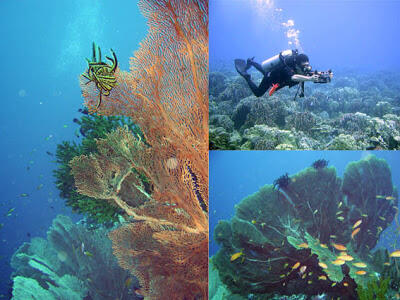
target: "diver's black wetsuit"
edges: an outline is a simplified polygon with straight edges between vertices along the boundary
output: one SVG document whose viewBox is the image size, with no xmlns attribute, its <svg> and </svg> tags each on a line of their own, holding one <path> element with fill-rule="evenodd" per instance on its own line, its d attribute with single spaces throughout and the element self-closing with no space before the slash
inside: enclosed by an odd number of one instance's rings
<svg viewBox="0 0 400 300">
<path fill-rule="evenodd" d="M 266 91 L 274 84 L 279 84 L 279 87 L 275 90 L 278 90 L 286 86 L 292 87 L 293 86 L 299 84 L 299 82 L 292 81 L 291 77 L 296 74 L 294 70 L 295 70 L 296 61 L 295 56 L 287 58 L 281 57 L 283 63 L 280 67 L 276 69 L 266 73 L 263 69 L 261 65 L 255 62 L 251 59 L 247 60 L 248 67 L 253 66 L 264 75 L 263 79 L 258 87 L 256 85 L 251 79 L 250 73 L 240 74 L 244 77 L 255 96 L 259 97 L 265 94 Z M 300 94 L 300 98 L 303 94 L 304 88 L 304 82 L 301 83 L 302 93 Z"/>
</svg>

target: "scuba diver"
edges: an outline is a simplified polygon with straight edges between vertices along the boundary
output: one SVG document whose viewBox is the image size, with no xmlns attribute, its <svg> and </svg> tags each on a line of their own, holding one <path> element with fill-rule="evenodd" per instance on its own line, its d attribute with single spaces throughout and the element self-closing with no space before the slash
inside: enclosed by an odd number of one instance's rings
<svg viewBox="0 0 400 300">
<path fill-rule="evenodd" d="M 247 61 L 240 59 L 235 59 L 235 67 L 237 71 L 247 82 L 254 95 L 259 97 L 265 94 L 269 88 L 269 97 L 276 91 L 286 86 L 291 87 L 300 83 L 299 88 L 301 91 L 298 97 L 304 97 L 304 81 L 311 81 L 315 83 L 327 83 L 331 81 L 333 74 L 331 70 L 324 72 L 313 71 L 309 62 L 308 56 L 304 54 L 299 54 L 297 49 L 295 50 L 286 50 L 264 61 L 261 65 L 254 61 L 254 57 L 247 59 Z M 254 67 L 263 74 L 263 78 L 258 88 L 256 85 L 251 79 L 251 75 L 246 72 L 249 68 Z M 296 93 L 295 97 L 296 99 L 299 90 Z"/>
</svg>

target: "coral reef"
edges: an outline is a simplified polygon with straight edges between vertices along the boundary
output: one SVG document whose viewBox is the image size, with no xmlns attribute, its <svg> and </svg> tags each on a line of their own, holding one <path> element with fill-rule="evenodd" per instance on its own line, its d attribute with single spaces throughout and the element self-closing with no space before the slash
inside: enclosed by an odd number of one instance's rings
<svg viewBox="0 0 400 300">
<path fill-rule="evenodd" d="M 78 191 L 84 195 L 99 199 L 103 199 L 117 206 L 134 219 L 108 234 L 113 244 L 114 253 L 120 265 L 139 278 L 142 287 L 140 292 L 149 299 L 159 299 L 167 295 L 172 299 L 208 299 L 208 193 L 208 137 L 208 1 L 192 0 L 183 3 L 177 0 L 167 1 L 141 0 L 138 5 L 149 23 L 149 33 L 131 60 L 131 73 L 117 69 L 115 73 L 117 84 L 103 100 L 96 113 L 104 115 L 126 115 L 140 128 L 142 135 L 134 135 L 125 128 L 115 130 L 102 139 L 97 140 L 98 153 L 76 157 L 70 163 Z M 81 89 L 90 112 L 95 109 L 99 92 L 93 84 L 86 85 L 81 77 Z M 152 193 L 147 192 L 141 175 L 148 179 Z"/>
<path fill-rule="evenodd" d="M 117 221 L 117 216 L 124 212 L 117 207 L 106 201 L 85 196 L 77 192 L 69 164 L 70 160 L 75 156 L 86 155 L 97 152 L 97 148 L 95 139 L 100 138 L 104 138 L 106 134 L 119 127 L 126 125 L 130 131 L 136 134 L 140 134 L 139 130 L 129 119 L 121 117 L 107 117 L 95 115 L 88 115 L 87 111 L 81 110 L 83 115 L 80 119 L 74 119 L 74 122 L 80 126 L 79 131 L 82 138 L 81 145 L 74 142 L 64 141 L 57 145 L 56 156 L 57 168 L 53 172 L 56 182 L 56 187 L 59 189 L 61 198 L 65 199 L 66 205 L 71 207 L 74 211 L 86 215 L 96 223 L 104 223 Z"/>
<path fill-rule="evenodd" d="M 13 299 L 54 299 L 61 300 L 82 299 L 89 296 L 92 300 L 109 299 L 141 299 L 133 290 L 138 287 L 137 279 L 131 279 L 130 273 L 119 266 L 112 252 L 111 243 L 107 237 L 107 229 L 89 230 L 82 225 L 74 224 L 67 216 L 58 215 L 47 234 L 47 239 L 39 238 L 33 238 L 30 243 L 24 243 L 13 255 L 11 264 L 15 271 L 12 276 L 14 281 L 13 290 Z"/>
<path fill-rule="evenodd" d="M 361 285 L 357 287 L 357 291 L 358 297 L 359 300 L 383 300 L 387 299 L 386 294 L 388 290 L 389 284 L 389 278 L 385 279 L 381 279 L 379 282 L 376 280 L 371 280 L 368 284 L 366 288 L 364 288 Z"/>
<path fill-rule="evenodd" d="M 324 168 L 310 167 L 292 176 L 286 174 L 275 181 L 273 185 L 266 185 L 258 192 L 243 199 L 235 208 L 235 216 L 229 221 L 220 221 L 215 229 L 214 236 L 221 248 L 212 259 L 212 264 L 218 271 L 220 280 L 225 284 L 231 293 L 239 294 L 244 297 L 253 294 L 263 299 L 277 293 L 284 295 L 293 295 L 300 292 L 310 296 L 323 294 L 344 299 L 357 299 L 356 286 L 368 288 L 369 282 L 390 269 L 394 272 L 395 262 L 388 266 L 388 254 L 386 250 L 371 251 L 377 244 L 380 235 L 390 224 L 396 215 L 397 190 L 392 184 L 390 168 L 384 160 L 371 155 L 359 161 L 348 164 L 342 179 L 337 177 L 335 168 L 326 166 L 326 161 L 321 160 L 317 163 Z M 242 259 L 232 260 L 231 256 L 241 251 Z M 279 183 L 279 189 L 274 188 Z"/>
<path fill-rule="evenodd" d="M 234 72 L 226 71 L 210 72 L 210 133 L 210 143 L 217 144 L 220 138 L 217 134 L 229 135 L 224 140 L 230 140 L 231 135 L 241 135 L 234 140 L 239 143 L 236 149 L 275 149 L 334 150 L 393 149 L 400 149 L 400 103 L 398 95 L 400 78 L 396 73 L 361 74 L 353 73 L 347 74 L 336 72 L 332 84 L 320 85 L 307 84 L 304 98 L 293 99 L 295 92 L 291 89 L 285 88 L 269 97 L 265 95 L 258 98 L 252 95 L 244 79 Z M 252 77 L 256 78 L 260 77 L 258 73 L 252 73 Z M 224 122 L 215 122 L 215 115 Z M 226 130 L 214 131 L 218 126 Z M 282 136 L 286 136 L 285 141 L 281 142 Z"/>
</svg>

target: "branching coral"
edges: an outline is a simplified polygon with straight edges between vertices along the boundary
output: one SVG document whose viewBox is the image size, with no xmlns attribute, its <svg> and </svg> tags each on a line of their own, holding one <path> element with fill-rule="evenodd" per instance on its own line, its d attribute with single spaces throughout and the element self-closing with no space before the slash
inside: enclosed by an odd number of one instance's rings
<svg viewBox="0 0 400 300">
<path fill-rule="evenodd" d="M 274 292 L 289 295 L 301 292 L 310 295 L 326 293 L 330 296 L 345 299 L 356 299 L 356 285 L 366 287 L 369 281 L 376 273 L 383 271 L 383 263 L 388 261 L 388 253 L 372 256 L 371 250 L 376 244 L 381 233 L 393 219 L 395 210 L 394 201 L 397 197 L 397 192 L 392 183 L 390 170 L 386 162 L 373 156 L 369 156 L 363 160 L 349 164 L 342 180 L 338 178 L 334 166 L 317 169 L 310 167 L 290 177 L 290 184 L 276 189 L 271 185 L 264 186 L 259 192 L 247 197 L 235 206 L 236 214 L 230 221 L 222 221 L 216 226 L 214 235 L 221 248 L 213 258 L 213 265 L 218 269 L 221 280 L 234 293 L 239 293 L 244 296 L 251 293 L 265 297 Z M 231 261 L 230 257 L 239 251 L 243 252 L 242 259 Z M 352 227 L 358 220 L 357 231 Z M 345 257 L 343 261 L 338 260 L 339 256 Z"/>
<path fill-rule="evenodd" d="M 119 129 L 96 143 L 100 154 L 75 158 L 71 163 L 76 185 L 81 193 L 113 202 L 137 221 L 121 227 L 110 234 L 114 251 L 120 264 L 138 277 L 142 286 L 142 293 L 150 299 L 158 299 L 164 295 L 177 299 L 207 298 L 208 232 L 208 87 L 208 2 L 201 0 L 182 1 L 174 0 L 169 1 L 141 0 L 139 5 L 149 24 L 149 34 L 131 60 L 131 73 L 116 70 L 117 84 L 107 97 L 103 97 L 98 113 L 106 115 L 127 115 L 140 127 L 144 140 L 139 136 L 134 136 L 124 129 Z M 94 85 L 86 85 L 81 80 L 81 85 L 86 104 L 91 112 L 95 110 L 99 92 Z M 152 194 L 147 194 L 138 174 L 142 174 L 151 182 Z"/>
</svg>

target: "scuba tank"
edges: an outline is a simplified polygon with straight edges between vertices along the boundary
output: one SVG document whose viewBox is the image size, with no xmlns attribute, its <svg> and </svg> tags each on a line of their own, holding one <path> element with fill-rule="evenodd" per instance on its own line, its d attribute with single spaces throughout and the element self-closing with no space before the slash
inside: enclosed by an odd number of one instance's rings
<svg viewBox="0 0 400 300">
<path fill-rule="evenodd" d="M 266 74 L 267 73 L 271 71 L 283 63 L 285 62 L 281 61 L 298 53 L 298 51 L 296 50 L 285 50 L 274 56 L 262 62 L 261 65 Z"/>
</svg>

